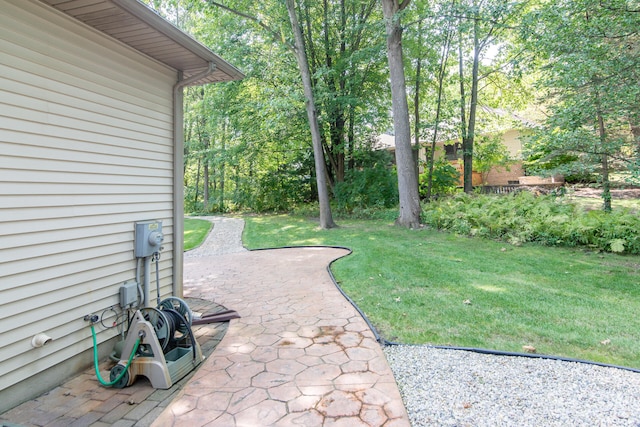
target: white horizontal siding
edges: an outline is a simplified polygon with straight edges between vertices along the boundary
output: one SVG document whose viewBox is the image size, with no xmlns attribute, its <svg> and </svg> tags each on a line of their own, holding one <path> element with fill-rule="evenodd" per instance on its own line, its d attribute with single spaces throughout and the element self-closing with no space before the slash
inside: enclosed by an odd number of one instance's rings
<svg viewBox="0 0 640 427">
<path fill-rule="evenodd" d="M 165 238 L 160 268 L 162 295 L 170 294 L 172 285 L 173 127 L 172 87 L 177 79 L 177 73 L 37 2 L 30 0 L 0 0 L 0 207 L 0 335 L 0 396 L 4 389 L 92 347 L 90 328 L 82 319 L 85 314 L 100 313 L 117 304 L 120 284 L 135 278 L 136 264 L 133 249 L 135 221 L 162 219 Z M 55 339 L 43 348 L 32 349 L 30 339 L 42 331 Z M 114 329 L 98 334 L 101 342 L 117 334 Z M 155 265 L 152 274 L 152 296 L 155 297 Z"/>
</svg>

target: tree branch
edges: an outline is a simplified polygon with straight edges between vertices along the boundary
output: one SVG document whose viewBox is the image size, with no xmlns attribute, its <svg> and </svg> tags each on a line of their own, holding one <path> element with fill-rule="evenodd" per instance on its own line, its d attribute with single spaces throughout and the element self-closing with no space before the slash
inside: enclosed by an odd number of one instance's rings
<svg viewBox="0 0 640 427">
<path fill-rule="evenodd" d="M 492 74 L 499 72 L 510 65 L 512 65 L 512 61 L 520 57 L 526 52 L 525 49 L 521 49 L 521 50 L 517 52 L 509 58 L 502 64 L 499 67 L 493 68 L 480 75 L 478 79 L 481 80 L 491 75 Z"/>
<path fill-rule="evenodd" d="M 600 7 L 607 10 L 614 11 L 620 11 L 630 13 L 640 13 L 640 9 L 629 9 L 631 8 L 625 6 L 624 8 L 618 8 L 607 6 L 604 5 L 602 0 L 600 0 L 599 3 Z"/>
<path fill-rule="evenodd" d="M 410 4 L 411 0 L 402 0 L 399 4 L 398 9 L 399 11 L 403 10 Z"/>
<path fill-rule="evenodd" d="M 282 43 L 290 50 L 295 54 L 295 46 L 288 42 L 282 39 L 279 32 L 274 30 L 266 24 L 256 17 L 243 12 L 232 8 L 225 5 L 217 2 L 213 0 L 205 0 L 210 4 L 217 7 L 232 13 L 236 15 L 249 20 L 257 24 L 264 30 L 270 34 L 275 41 Z"/>
</svg>

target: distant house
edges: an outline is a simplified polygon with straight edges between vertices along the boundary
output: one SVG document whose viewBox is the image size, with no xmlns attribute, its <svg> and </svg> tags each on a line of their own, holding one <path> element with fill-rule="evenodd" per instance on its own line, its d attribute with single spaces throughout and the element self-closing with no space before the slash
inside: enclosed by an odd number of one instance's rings
<svg viewBox="0 0 640 427">
<path fill-rule="evenodd" d="M 475 170 L 473 174 L 473 186 L 483 185 L 494 186 L 500 186 L 518 184 L 530 185 L 550 183 L 555 180 L 553 178 L 529 177 L 525 176 L 522 159 L 523 131 L 511 128 L 499 133 L 501 140 L 514 160 L 508 167 L 495 167 L 483 176 Z M 435 158 L 447 157 L 451 164 L 457 168 L 461 175 L 463 171 L 462 151 L 460 142 L 454 141 L 438 141 L 436 145 Z M 392 152 L 395 152 L 395 144 L 393 135 L 379 135 L 376 147 L 380 149 L 385 149 Z M 425 149 L 421 147 L 415 152 L 420 165 L 426 160 L 425 155 Z M 422 166 L 420 166 L 420 173 L 424 172 Z M 460 184 L 462 186 L 462 177 Z"/>
<path fill-rule="evenodd" d="M 474 171 L 473 185 L 485 185 L 496 186 L 514 184 L 519 184 L 520 177 L 524 176 L 525 174 L 522 164 L 522 131 L 517 129 L 509 129 L 499 133 L 502 144 L 506 147 L 509 154 L 514 160 L 508 167 L 494 167 L 487 173 L 483 175 Z M 463 170 L 462 153 L 461 147 L 459 142 L 450 143 L 444 142 L 440 142 L 436 144 L 436 154 L 446 156 L 458 170 L 462 174 Z"/>
<path fill-rule="evenodd" d="M 182 296 L 183 208 L 183 156 L 182 89 L 186 86 L 242 79 L 242 73 L 136 0 L 0 0 L 0 219 L 0 413 L 56 385 L 92 364 L 92 342 L 89 324 L 82 318 L 88 314 L 108 317 L 119 310 L 119 289 L 124 282 L 136 279 L 137 260 L 134 254 L 134 223 L 147 220 L 162 220 L 164 239 L 159 266 L 159 282 L 162 296 Z M 109 353 L 118 330 L 99 328 L 100 354 Z M 43 346 L 31 341 L 41 333 L 53 339 Z"/>
</svg>

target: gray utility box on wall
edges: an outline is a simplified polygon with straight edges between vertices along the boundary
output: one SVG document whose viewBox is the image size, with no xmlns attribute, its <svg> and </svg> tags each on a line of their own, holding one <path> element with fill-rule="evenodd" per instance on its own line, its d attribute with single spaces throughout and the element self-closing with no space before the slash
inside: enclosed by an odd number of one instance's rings
<svg viewBox="0 0 640 427">
<path fill-rule="evenodd" d="M 135 223 L 135 256 L 138 258 L 150 257 L 155 253 L 161 251 L 161 245 L 164 239 L 162 232 L 162 221 L 156 220 L 150 221 L 141 221 Z"/>
<path fill-rule="evenodd" d="M 138 294 L 138 285 L 136 281 L 127 281 L 121 286 L 119 290 L 120 300 L 120 307 L 124 308 L 128 307 L 138 302 L 139 295 Z"/>
</svg>

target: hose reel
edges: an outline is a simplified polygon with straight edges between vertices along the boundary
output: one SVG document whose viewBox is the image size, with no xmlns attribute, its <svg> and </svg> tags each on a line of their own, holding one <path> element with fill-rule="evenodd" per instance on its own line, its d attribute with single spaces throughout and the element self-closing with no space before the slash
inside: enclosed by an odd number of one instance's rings
<svg viewBox="0 0 640 427">
<path fill-rule="evenodd" d="M 186 323 L 181 323 L 178 329 L 181 333 L 185 334 L 188 327 L 191 327 L 193 320 L 193 313 L 185 301 L 177 297 L 169 297 L 159 302 L 158 308 L 162 310 L 169 311 L 173 310 L 179 313 L 186 321 Z"/>
<path fill-rule="evenodd" d="M 171 297 L 160 302 L 157 308 L 151 307 L 142 308 L 136 311 L 131 322 L 118 364 L 111 369 L 110 376 L 112 381 L 120 376 L 123 377 L 112 386 L 122 388 L 132 384 L 138 375 L 146 376 L 155 388 L 166 389 L 183 377 L 197 366 L 202 360 L 202 353 L 191 329 L 192 313 L 185 301 L 175 297 Z M 135 350 L 136 354 L 129 364 L 128 371 L 123 374 L 123 370 L 127 370 L 127 359 Z M 136 351 L 134 347 L 139 338 L 139 343 Z"/>
<path fill-rule="evenodd" d="M 145 321 L 149 322 L 153 327 L 154 332 L 160 346 L 164 352 L 169 342 L 170 337 L 174 331 L 171 330 L 167 316 L 160 310 L 156 308 L 148 307 L 140 309 L 140 311 Z M 141 355 L 153 355 L 153 353 L 145 349 L 142 343 L 138 350 Z"/>
</svg>

